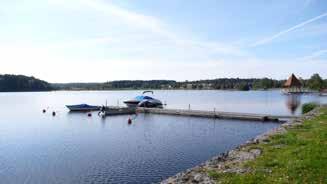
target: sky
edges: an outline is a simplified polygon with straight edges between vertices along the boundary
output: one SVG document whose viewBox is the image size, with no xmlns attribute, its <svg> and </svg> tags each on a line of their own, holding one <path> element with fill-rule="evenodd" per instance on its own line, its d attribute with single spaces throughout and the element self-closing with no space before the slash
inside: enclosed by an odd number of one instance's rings
<svg viewBox="0 0 327 184">
<path fill-rule="evenodd" d="M 0 74 L 19 74 L 36 77 L 51 82 L 100 82 L 116 80 L 141 80 L 164 79 L 181 81 L 188 80 L 211 79 L 227 77 L 252 78 L 268 77 L 278 79 L 285 79 L 292 73 L 303 78 L 308 78 L 314 73 L 319 73 L 323 78 L 327 78 L 327 0 L 218 0 L 135 0 L 0 0 Z"/>
</svg>

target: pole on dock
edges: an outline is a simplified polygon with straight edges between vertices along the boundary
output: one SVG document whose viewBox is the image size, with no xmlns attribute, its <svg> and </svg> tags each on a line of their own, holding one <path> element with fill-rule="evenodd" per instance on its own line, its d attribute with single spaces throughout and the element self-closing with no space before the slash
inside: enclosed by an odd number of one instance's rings
<svg viewBox="0 0 327 184">
<path fill-rule="evenodd" d="M 188 109 L 191 110 L 191 105 L 189 103 Z"/>
</svg>

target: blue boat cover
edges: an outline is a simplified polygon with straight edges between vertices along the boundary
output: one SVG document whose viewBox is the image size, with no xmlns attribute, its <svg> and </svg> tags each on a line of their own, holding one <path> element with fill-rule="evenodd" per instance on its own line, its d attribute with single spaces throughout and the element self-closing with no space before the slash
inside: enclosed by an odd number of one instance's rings
<svg viewBox="0 0 327 184">
<path fill-rule="evenodd" d="M 96 107 L 91 105 L 85 104 L 80 104 L 78 105 L 71 105 L 71 107 L 85 108 L 87 108 Z"/>
<path fill-rule="evenodd" d="M 140 101 L 145 100 L 150 100 L 154 98 L 147 96 L 136 96 L 135 99 L 136 100 Z"/>
</svg>

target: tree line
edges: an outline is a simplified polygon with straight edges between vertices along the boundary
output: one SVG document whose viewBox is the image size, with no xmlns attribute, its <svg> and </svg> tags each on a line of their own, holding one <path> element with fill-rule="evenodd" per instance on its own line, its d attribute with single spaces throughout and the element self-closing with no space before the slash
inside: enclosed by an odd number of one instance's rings
<svg viewBox="0 0 327 184">
<path fill-rule="evenodd" d="M 35 77 L 29 77 L 21 75 L 0 75 L 0 92 L 11 92 L 30 91 L 46 91 L 53 90 L 53 87 L 48 82 L 34 78 Z"/>
<path fill-rule="evenodd" d="M 143 89 L 209 89 L 232 90 L 254 90 L 263 89 L 282 88 L 286 80 L 278 80 L 266 78 L 252 78 L 248 79 L 234 78 L 222 78 L 209 80 L 187 81 L 178 82 L 173 80 L 130 80 L 110 81 L 102 83 L 53 83 L 51 84 L 45 81 L 34 78 L 21 75 L 0 75 L 0 92 L 23 91 L 38 91 L 61 90 L 100 90 Z M 319 74 L 314 74 L 308 79 L 300 79 L 303 88 L 315 90 L 319 90 L 327 88 L 327 80 L 320 77 Z"/>
<path fill-rule="evenodd" d="M 282 88 L 286 80 L 278 80 L 266 78 L 252 78 L 248 79 L 234 78 L 221 78 L 217 79 L 207 80 L 189 81 L 185 81 L 179 82 L 172 80 L 130 80 L 110 81 L 103 83 L 79 83 L 57 84 L 53 84 L 55 88 L 59 89 L 72 90 L 100 90 L 139 89 L 209 89 L 232 90 L 253 90 L 264 89 Z M 300 79 L 303 88 L 315 90 L 319 90 L 327 87 L 327 79 L 323 80 L 318 74 L 314 74 L 310 79 Z"/>
</svg>

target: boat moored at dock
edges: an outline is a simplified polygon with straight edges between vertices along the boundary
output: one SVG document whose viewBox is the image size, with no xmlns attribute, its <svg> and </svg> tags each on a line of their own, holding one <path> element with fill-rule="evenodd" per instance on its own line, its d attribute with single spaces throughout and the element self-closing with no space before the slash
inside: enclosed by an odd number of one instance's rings
<svg viewBox="0 0 327 184">
<path fill-rule="evenodd" d="M 161 108 L 163 107 L 163 103 L 160 100 L 153 98 L 154 97 L 143 95 L 147 93 L 152 93 L 153 95 L 153 91 L 144 91 L 141 96 L 136 96 L 136 97 L 130 100 L 124 101 L 125 104 L 130 108 L 142 107 L 153 108 Z"/>
<path fill-rule="evenodd" d="M 71 111 L 95 111 L 100 110 L 101 107 L 100 106 L 96 106 L 85 104 L 80 104 L 76 105 L 66 105 L 67 108 Z"/>
</svg>

